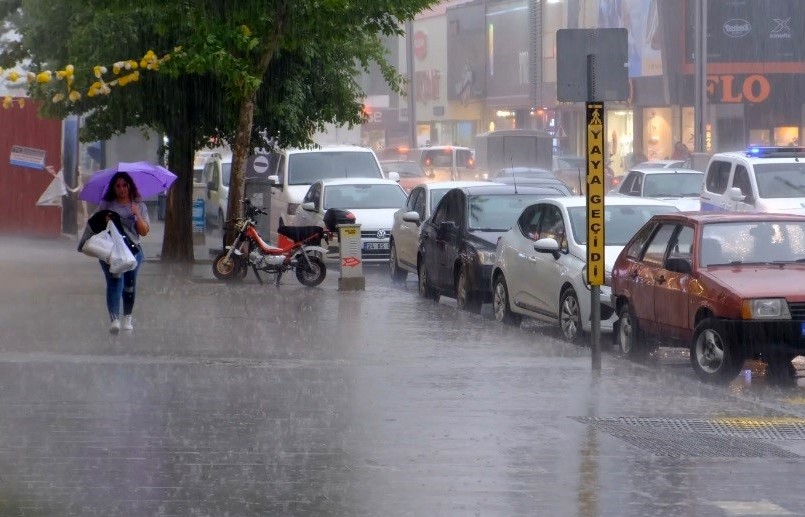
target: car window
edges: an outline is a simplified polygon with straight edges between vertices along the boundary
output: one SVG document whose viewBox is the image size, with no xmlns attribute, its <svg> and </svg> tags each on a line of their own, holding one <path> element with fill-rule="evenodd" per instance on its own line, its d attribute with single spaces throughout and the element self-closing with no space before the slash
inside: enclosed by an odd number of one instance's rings
<svg viewBox="0 0 805 517">
<path fill-rule="evenodd" d="M 535 204 L 526 208 L 518 219 L 518 226 L 523 236 L 532 240 L 536 240 L 538 235 L 538 225 L 540 216 L 544 205 L 540 204 Z"/>
<path fill-rule="evenodd" d="M 415 200 L 412 210 L 416 211 L 419 215 L 420 221 L 424 220 L 425 216 L 425 201 L 426 195 L 424 189 L 419 189 L 419 194 Z"/>
<path fill-rule="evenodd" d="M 405 207 L 407 211 L 413 211 L 416 203 L 417 198 L 422 195 L 422 188 L 416 188 L 411 191 L 408 197 Z"/>
<path fill-rule="evenodd" d="M 324 208 L 364 209 L 399 208 L 405 205 L 406 197 L 405 192 L 396 184 L 348 184 L 346 185 L 332 185 L 328 186 L 324 195 Z"/>
<path fill-rule="evenodd" d="M 450 188 L 444 188 L 440 189 L 430 189 L 430 196 L 431 200 L 430 201 L 431 211 L 435 210 L 436 207 L 444 196 L 449 192 Z"/>
<path fill-rule="evenodd" d="M 675 207 L 663 205 L 621 205 L 607 204 L 605 208 L 605 246 L 624 246 L 645 223 L 654 215 L 678 211 Z M 587 229 L 586 224 L 586 206 L 568 208 L 568 212 L 573 238 L 579 244 L 585 245 Z"/>
<path fill-rule="evenodd" d="M 447 220 L 447 215 L 448 209 L 447 205 L 449 205 L 451 200 L 452 196 L 449 196 L 445 193 L 442 198 L 438 203 L 434 212 L 432 219 L 433 223 L 438 226 L 443 222 Z"/>
<path fill-rule="evenodd" d="M 458 167 L 473 168 L 474 166 L 474 161 L 471 153 L 469 150 L 459 149 L 456 152 L 456 162 Z"/>
<path fill-rule="evenodd" d="M 649 242 L 642 259 L 644 263 L 655 266 L 662 266 L 664 262 L 666 253 L 672 236 L 677 226 L 674 224 L 662 224 L 657 230 Z"/>
<path fill-rule="evenodd" d="M 683 258 L 688 260 L 692 260 L 692 252 L 694 236 L 694 231 L 692 227 L 686 226 L 682 226 L 672 240 L 668 255 L 668 258 Z"/>
<path fill-rule="evenodd" d="M 714 161 L 708 169 L 706 180 L 706 189 L 707 191 L 720 194 L 726 191 L 729 179 L 731 167 L 731 163 L 723 161 Z"/>
<path fill-rule="evenodd" d="M 746 263 L 793 262 L 805 257 L 805 223 L 797 221 L 761 221 L 759 222 L 722 223 L 713 223 L 705 225 L 702 232 L 701 263 L 704 267 L 715 264 Z"/>
<path fill-rule="evenodd" d="M 628 174 L 621 184 L 617 191 L 622 194 L 626 194 L 630 191 L 635 178 L 637 173 L 633 171 L 628 173 Z"/>
<path fill-rule="evenodd" d="M 306 185 L 322 179 L 360 177 L 375 178 L 383 178 L 381 170 L 372 152 L 346 151 L 319 151 L 315 152 L 304 152 L 294 153 L 289 156 L 288 167 L 288 185 Z"/>
<path fill-rule="evenodd" d="M 558 207 L 551 205 L 545 205 L 544 212 L 539 224 L 538 239 L 548 238 L 552 238 L 560 244 L 560 248 L 564 249 L 568 246 L 565 237 L 565 226 L 561 211 Z"/>
<path fill-rule="evenodd" d="M 644 181 L 643 194 L 646 197 L 698 197 L 700 194 L 703 174 L 686 173 L 671 173 L 647 174 Z"/>
<path fill-rule="evenodd" d="M 303 203 L 312 202 L 313 202 L 314 192 L 314 190 L 316 186 L 316 183 L 309 188 L 304 197 L 302 201 Z"/>
<path fill-rule="evenodd" d="M 551 196 L 544 194 L 488 194 L 471 196 L 469 203 L 469 226 L 470 230 L 494 231 L 508 231 L 516 222 L 518 217 L 526 206 L 533 204 L 539 200 Z"/>
<path fill-rule="evenodd" d="M 643 227 L 636 236 L 634 240 L 629 247 L 626 252 L 627 257 L 638 260 L 642 253 L 644 247 L 646 243 L 656 227 L 656 224 L 651 224 Z"/>
<path fill-rule="evenodd" d="M 321 183 L 314 184 L 311 199 L 317 209 L 319 209 L 321 205 L 321 201 L 322 185 Z"/>
<path fill-rule="evenodd" d="M 642 192 L 642 188 L 644 177 L 643 173 L 635 172 L 633 182 L 627 194 L 633 196 L 641 196 Z"/>
<path fill-rule="evenodd" d="M 759 197 L 764 198 L 778 198 L 805 197 L 805 163 L 798 163 L 792 162 L 790 163 L 758 164 L 754 165 L 755 177 L 757 184 Z"/>
<path fill-rule="evenodd" d="M 446 221 L 450 221 L 455 222 L 457 226 L 464 226 L 464 212 L 463 205 L 464 197 L 463 192 L 457 191 L 452 193 L 450 200 L 450 202 L 447 207 L 446 217 Z"/>
<path fill-rule="evenodd" d="M 232 166 L 231 162 L 221 162 L 222 178 L 222 184 L 227 187 L 230 185 L 231 177 L 231 170 Z"/>
<path fill-rule="evenodd" d="M 736 165 L 733 181 L 733 187 L 739 188 L 745 197 L 743 203 L 754 204 L 754 197 L 752 191 L 751 182 L 748 171 L 744 166 L 739 164 L 740 165 Z"/>
<path fill-rule="evenodd" d="M 207 183 L 212 183 L 210 190 L 217 190 L 217 183 L 214 177 L 214 171 L 213 162 L 208 162 L 204 168 L 204 178 Z"/>
<path fill-rule="evenodd" d="M 285 182 L 285 165 L 287 158 L 285 155 L 281 155 L 277 171 L 278 179 L 278 185 L 283 186 Z"/>
</svg>

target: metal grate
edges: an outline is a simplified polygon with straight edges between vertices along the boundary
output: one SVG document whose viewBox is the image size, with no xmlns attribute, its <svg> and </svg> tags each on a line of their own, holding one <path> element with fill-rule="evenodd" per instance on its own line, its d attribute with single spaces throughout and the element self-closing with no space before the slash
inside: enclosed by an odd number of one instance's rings
<svg viewBox="0 0 805 517">
<path fill-rule="evenodd" d="M 795 320 L 805 320 L 805 302 L 789 302 L 789 307 L 792 319 Z"/>
<path fill-rule="evenodd" d="M 766 457 L 797 458 L 801 456 L 761 440 L 805 440 L 805 420 L 786 418 L 779 419 L 735 418 L 707 419 L 685 419 L 626 417 L 614 418 L 574 417 L 577 421 L 589 425 L 657 455 L 675 457 Z"/>
</svg>

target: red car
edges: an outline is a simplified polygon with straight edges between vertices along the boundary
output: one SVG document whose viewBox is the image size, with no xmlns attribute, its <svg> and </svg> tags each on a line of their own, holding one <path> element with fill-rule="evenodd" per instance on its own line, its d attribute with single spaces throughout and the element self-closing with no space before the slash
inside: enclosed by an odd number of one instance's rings
<svg viewBox="0 0 805 517">
<path fill-rule="evenodd" d="M 785 214 L 683 212 L 656 215 L 639 230 L 619 255 L 612 272 L 612 302 L 619 315 L 617 338 L 622 353 L 629 356 L 638 356 L 659 345 L 689 347 L 692 366 L 698 376 L 707 381 L 729 381 L 739 372 L 745 359 L 760 354 L 767 363 L 771 373 L 786 374 L 791 371 L 790 359 L 805 352 L 805 217 Z"/>
</svg>

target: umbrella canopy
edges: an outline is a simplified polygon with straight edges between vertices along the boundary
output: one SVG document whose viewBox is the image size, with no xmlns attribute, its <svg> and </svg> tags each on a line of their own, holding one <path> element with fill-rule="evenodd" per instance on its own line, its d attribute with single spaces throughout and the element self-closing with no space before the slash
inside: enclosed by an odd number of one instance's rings
<svg viewBox="0 0 805 517">
<path fill-rule="evenodd" d="M 125 172 L 129 174 L 135 183 L 140 194 L 143 199 L 155 196 L 167 190 L 178 177 L 173 173 L 159 165 L 144 161 L 138 162 L 119 162 L 117 167 L 98 171 L 90 179 L 79 194 L 79 199 L 94 203 L 99 204 L 107 190 L 110 180 L 116 172 Z"/>
</svg>

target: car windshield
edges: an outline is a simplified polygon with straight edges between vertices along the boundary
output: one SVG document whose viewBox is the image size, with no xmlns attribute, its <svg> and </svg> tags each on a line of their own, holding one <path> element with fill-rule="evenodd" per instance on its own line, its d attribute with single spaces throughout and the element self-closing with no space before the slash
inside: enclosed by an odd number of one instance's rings
<svg viewBox="0 0 805 517">
<path fill-rule="evenodd" d="M 315 152 L 301 152 L 291 154 L 289 158 L 288 173 L 288 185 L 309 185 L 318 180 L 325 179 L 355 177 L 382 178 L 383 176 L 373 153 L 364 151 L 319 151 Z"/>
<path fill-rule="evenodd" d="M 324 195 L 324 209 L 334 208 L 353 209 L 375 209 L 392 208 L 396 209 L 404 205 L 407 199 L 404 191 L 396 184 L 355 184 L 351 185 L 331 185 L 325 188 Z"/>
<path fill-rule="evenodd" d="M 605 205 L 605 246 L 624 246 L 645 223 L 654 215 L 677 211 L 674 206 L 648 205 Z M 567 208 L 570 220 L 573 237 L 576 242 L 581 245 L 586 245 L 587 229 L 587 210 L 585 206 Z"/>
<path fill-rule="evenodd" d="M 381 163 L 381 167 L 385 173 L 393 172 L 397 172 L 400 177 L 422 177 L 426 175 L 423 170 L 416 162 L 394 162 L 392 163 Z"/>
<path fill-rule="evenodd" d="M 496 195 L 477 195 L 469 197 L 469 230 L 496 231 L 502 232 L 507 231 L 511 228 L 524 208 L 539 200 L 550 196 L 547 194 L 500 194 Z"/>
<path fill-rule="evenodd" d="M 583 157 L 559 157 L 556 159 L 557 169 L 571 169 L 586 168 L 586 159 Z"/>
<path fill-rule="evenodd" d="M 699 197 L 704 175 L 703 173 L 660 173 L 645 175 L 643 191 L 643 197 Z"/>
<path fill-rule="evenodd" d="M 222 182 L 224 186 L 229 187 L 231 179 L 231 169 L 232 165 L 231 162 L 227 163 L 222 161 Z"/>
<path fill-rule="evenodd" d="M 426 166 L 439 167 L 452 167 L 453 157 L 452 149 L 443 149 L 441 150 L 428 150 L 423 152 L 423 162 Z"/>
<path fill-rule="evenodd" d="M 797 221 L 754 221 L 750 222 L 726 223 L 711 223 L 704 225 L 700 250 L 700 265 L 704 267 L 722 264 L 738 265 L 743 263 L 750 264 L 781 262 L 795 262 L 805 260 L 805 223 Z"/>
<path fill-rule="evenodd" d="M 759 196 L 762 198 L 780 198 L 805 197 L 805 163 L 795 163 L 780 163 L 758 164 L 754 166 Z"/>
<path fill-rule="evenodd" d="M 432 210 L 434 209 L 445 195 L 452 187 L 447 188 L 433 189 L 430 190 L 430 197 Z"/>
</svg>

